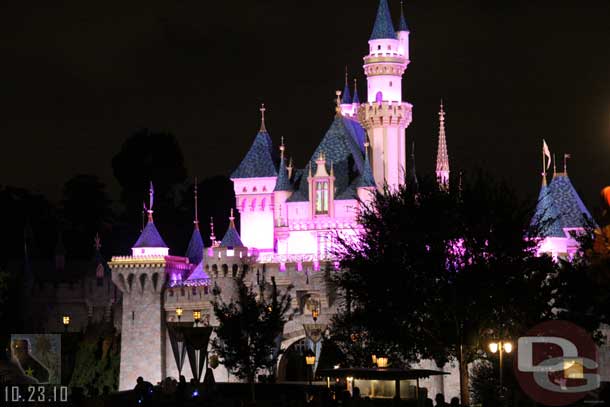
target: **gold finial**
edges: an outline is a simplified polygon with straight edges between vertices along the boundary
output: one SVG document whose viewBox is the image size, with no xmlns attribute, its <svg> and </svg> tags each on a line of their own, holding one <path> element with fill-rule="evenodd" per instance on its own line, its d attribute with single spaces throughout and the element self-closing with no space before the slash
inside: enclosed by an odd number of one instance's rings
<svg viewBox="0 0 610 407">
<path fill-rule="evenodd" d="M 333 177 L 334 175 L 334 164 L 332 160 L 330 163 L 330 176 Z"/>
<path fill-rule="evenodd" d="M 340 90 L 336 90 L 336 112 L 336 116 L 341 116 L 341 106 L 340 108 L 341 102 L 341 92 Z"/>
<path fill-rule="evenodd" d="M 347 87 L 348 83 L 348 68 L 346 64 L 345 69 L 345 84 Z"/>
<path fill-rule="evenodd" d="M 233 208 L 230 209 L 230 214 L 229 218 L 230 222 L 230 227 L 235 227 L 234 220 L 235 220 Z"/>
<path fill-rule="evenodd" d="M 368 158 L 368 151 L 370 144 L 367 136 L 365 139 L 364 146 L 365 154 L 365 158 Z"/>
<path fill-rule="evenodd" d="M 101 247 L 101 239 L 99 233 L 100 232 L 96 233 L 94 240 L 94 246 L 97 251 L 99 251 Z"/>
<path fill-rule="evenodd" d="M 290 156 L 287 168 L 288 174 L 288 178 L 290 179 L 292 175 L 293 165 L 293 160 Z"/>
<path fill-rule="evenodd" d="M 261 103 L 261 108 L 259 109 L 261 113 L 261 126 L 259 131 L 262 132 L 266 132 L 265 119 L 265 110 L 266 112 L 265 104 L 263 103 Z"/>
<path fill-rule="evenodd" d="M 281 136 L 281 140 L 280 147 L 279 146 L 281 158 L 282 160 L 284 157 L 285 146 L 284 143 L 284 138 L 285 137 Z"/>
<path fill-rule="evenodd" d="M 214 218 L 212 217 L 210 217 L 210 239 L 212 246 L 212 247 L 216 247 L 217 243 L 215 234 L 214 229 Z"/>
</svg>

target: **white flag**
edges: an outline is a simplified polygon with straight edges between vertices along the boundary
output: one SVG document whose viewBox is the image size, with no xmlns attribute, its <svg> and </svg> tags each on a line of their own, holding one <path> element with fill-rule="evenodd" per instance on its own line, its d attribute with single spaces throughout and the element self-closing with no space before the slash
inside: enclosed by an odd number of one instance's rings
<svg viewBox="0 0 610 407">
<path fill-rule="evenodd" d="M 546 169 L 548 170 L 550 166 L 551 162 L 551 154 L 548 146 L 545 140 L 543 138 L 543 153 L 548 159 L 548 161 L 546 165 Z"/>
</svg>

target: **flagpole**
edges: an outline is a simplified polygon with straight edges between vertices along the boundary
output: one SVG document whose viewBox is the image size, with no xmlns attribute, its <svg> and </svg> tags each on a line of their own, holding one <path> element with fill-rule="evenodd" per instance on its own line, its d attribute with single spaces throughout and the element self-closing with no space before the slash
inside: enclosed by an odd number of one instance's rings
<svg viewBox="0 0 610 407">
<path fill-rule="evenodd" d="M 543 147 L 541 151 L 542 155 L 542 170 L 543 168 L 542 175 L 543 179 L 542 181 L 542 185 L 545 186 L 546 186 L 546 169 L 544 145 L 545 142 L 543 138 Z"/>
</svg>

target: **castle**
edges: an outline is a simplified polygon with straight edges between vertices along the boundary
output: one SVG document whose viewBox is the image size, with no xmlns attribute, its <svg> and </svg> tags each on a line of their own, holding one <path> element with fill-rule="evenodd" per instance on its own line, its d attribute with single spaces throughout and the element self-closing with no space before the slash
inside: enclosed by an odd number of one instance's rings
<svg viewBox="0 0 610 407">
<path fill-rule="evenodd" d="M 152 190 L 147 223 L 129 256 L 114 256 L 109 263 L 114 283 L 122 293 L 120 389 L 132 389 L 139 375 L 155 383 L 168 376 L 178 377 L 166 325 L 170 321 L 194 322 L 196 316 L 213 326 L 215 322 L 211 307 L 212 287 L 217 283 L 224 292 L 230 292 L 234 276 L 246 266 L 257 271 L 248 274 L 249 284 L 259 284 L 274 277 L 280 290 L 293 285 L 292 308 L 297 310 L 296 316 L 285 325 L 281 345 L 283 350 L 300 343 L 305 339 L 304 324 L 312 323 L 312 311 L 317 311 L 319 324 L 327 324 L 337 308 L 337 294 L 326 284 L 326 275 L 336 269 L 337 264 L 331 255 L 331 237 L 336 233 L 347 237 L 361 232 L 357 217 L 360 204 L 370 201 L 372 191 L 386 184 L 391 190 L 399 186 L 415 174 L 405 174 L 407 150 L 405 132 L 412 120 L 412 104 L 402 100 L 402 78 L 409 64 L 409 31 L 403 11 L 395 28 L 386 0 L 380 0 L 369 44 L 369 52 L 363 59 L 367 83 L 366 100 L 361 102 L 356 85 L 351 93 L 347 79 L 343 92 L 337 92 L 337 107 L 329 127 L 308 162 L 301 168 L 295 168 L 287 157 L 283 136 L 279 148 L 274 147 L 265 122 L 265 106 L 261 107 L 260 129 L 240 164 L 231 175 L 242 228 L 237 232 L 231 212 L 229 229 L 221 240 L 211 235 L 212 247 L 204 247 L 196 215 L 191 239 L 184 257 L 172 255 L 153 221 Z M 576 215 L 588 212 L 574 191 L 566 174 L 558 174 L 548 187 L 544 183 L 537 216 L 544 216 L 552 210 L 557 215 L 564 209 L 572 211 L 561 224 L 545 232 L 542 251 L 558 256 L 574 252 L 569 232 L 584 227 Z M 436 173 L 440 188 L 449 188 L 450 171 L 445 132 L 445 112 L 441 104 Z M 442 392 L 449 396 L 458 395 L 457 374 L 425 381 L 431 393 Z M 220 365 L 215 371 L 216 381 L 232 380 Z M 286 379 L 279 360 L 278 380 Z M 436 368 L 430 361 L 424 361 L 422 366 Z M 446 371 L 455 372 L 455 367 L 445 366 Z"/>
</svg>

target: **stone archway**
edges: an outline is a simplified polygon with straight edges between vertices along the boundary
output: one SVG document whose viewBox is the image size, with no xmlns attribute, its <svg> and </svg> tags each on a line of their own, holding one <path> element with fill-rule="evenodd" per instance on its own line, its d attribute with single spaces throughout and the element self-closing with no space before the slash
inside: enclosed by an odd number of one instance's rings
<svg viewBox="0 0 610 407">
<path fill-rule="evenodd" d="M 277 375 L 278 382 L 306 382 L 309 378 L 309 373 L 304 358 L 304 353 L 307 348 L 306 339 L 304 335 L 295 338 L 291 338 L 285 348 L 282 346 L 283 351 L 278 362 Z"/>
</svg>

